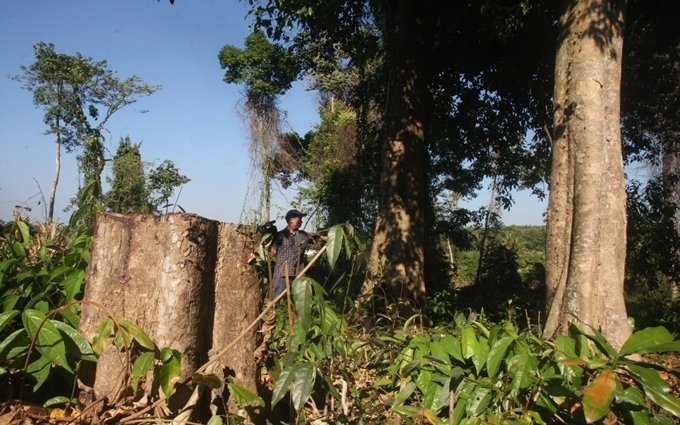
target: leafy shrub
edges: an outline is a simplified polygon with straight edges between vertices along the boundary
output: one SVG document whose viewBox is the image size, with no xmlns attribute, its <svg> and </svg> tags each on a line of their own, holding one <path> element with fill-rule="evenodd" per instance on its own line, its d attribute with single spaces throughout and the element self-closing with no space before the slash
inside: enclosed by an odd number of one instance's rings
<svg viewBox="0 0 680 425">
<path fill-rule="evenodd" d="M 29 381 L 33 392 L 42 388 L 49 378 L 62 383 L 49 387 L 58 388 L 71 388 L 81 362 L 90 362 L 95 360 L 94 354 L 84 338 L 78 333 L 79 311 L 78 301 L 81 297 L 91 242 L 91 236 L 80 234 L 72 235 L 68 240 L 62 228 L 46 226 L 31 226 L 25 221 L 17 220 L 6 225 L 0 240 L 0 300 L 2 307 L 0 318 L 0 377 L 5 383 L 8 391 L 23 391 L 23 383 Z"/>
</svg>

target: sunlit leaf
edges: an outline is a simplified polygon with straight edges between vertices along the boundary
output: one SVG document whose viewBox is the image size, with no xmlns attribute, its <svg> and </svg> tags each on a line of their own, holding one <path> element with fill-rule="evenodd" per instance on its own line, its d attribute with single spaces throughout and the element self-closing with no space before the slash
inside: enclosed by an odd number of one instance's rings
<svg viewBox="0 0 680 425">
<path fill-rule="evenodd" d="M 296 278 L 291 284 L 292 290 L 292 295 L 296 311 L 297 317 L 301 324 L 305 332 L 309 329 L 312 321 L 311 312 L 312 314 L 313 293 L 312 291 L 313 279 L 306 276 Z"/>
<path fill-rule="evenodd" d="M 311 395 L 314 386 L 315 378 L 315 367 L 310 363 L 301 363 L 296 365 L 295 372 L 295 377 L 289 389 L 292 403 L 296 411 L 299 412 Z"/>
<path fill-rule="evenodd" d="M 9 310 L 11 311 L 6 311 L 2 313 L 0 313 L 0 331 L 2 331 L 8 324 L 12 322 L 14 318 L 20 314 L 20 311 L 16 310 Z"/>
<path fill-rule="evenodd" d="M 47 357 L 51 362 L 62 367 L 70 372 L 73 372 L 72 366 L 68 364 L 66 353 L 66 346 L 60 333 L 50 320 L 45 320 L 45 315 L 37 310 L 27 309 L 22 313 L 22 320 L 27 331 L 30 337 L 36 341 L 35 347 L 42 355 Z"/>
<path fill-rule="evenodd" d="M 329 264 L 332 268 L 334 267 L 341 252 L 342 252 L 344 243 L 345 235 L 344 231 L 341 225 L 336 225 L 330 228 L 327 235 L 328 239 L 326 242 L 326 253 Z"/>
<path fill-rule="evenodd" d="M 43 407 L 47 408 L 50 407 L 60 405 L 65 405 L 71 403 L 71 401 L 68 397 L 64 396 L 56 396 L 49 399 L 43 403 Z"/>
<path fill-rule="evenodd" d="M 235 402 L 241 408 L 245 408 L 249 406 L 257 406 L 261 407 L 264 406 L 264 400 L 260 397 L 254 392 L 244 387 L 233 382 L 229 382 L 227 385 L 229 392 L 230 396 L 233 397 Z"/>
<path fill-rule="evenodd" d="M 489 377 L 494 377 L 498 372 L 500 365 L 504 358 L 509 347 L 515 339 L 513 337 L 507 336 L 496 340 L 489 351 L 488 358 L 486 364 Z"/>
<path fill-rule="evenodd" d="M 670 394 L 670 388 L 667 382 L 662 379 L 656 370 L 636 365 L 628 365 L 628 368 L 633 372 L 633 376 L 641 385 L 645 393 L 652 401 L 665 410 L 680 418 L 680 399 L 677 398 Z"/>
<path fill-rule="evenodd" d="M 610 410 L 610 406 L 615 394 L 617 379 L 615 373 L 608 369 L 603 369 L 596 377 L 585 389 L 583 394 L 582 401 L 586 423 L 592 423 L 604 417 Z"/>
<path fill-rule="evenodd" d="M 221 416 L 217 415 L 213 415 L 208 421 L 206 425 L 223 425 L 224 423 L 222 420 Z"/>
<path fill-rule="evenodd" d="M 471 416 L 478 416 L 482 414 L 489 404 L 492 396 L 491 390 L 489 388 L 483 387 L 478 386 L 472 394 L 471 398 L 467 404 L 467 410 Z"/>
<path fill-rule="evenodd" d="M 680 341 L 674 341 L 672 336 L 668 330 L 663 327 L 649 327 L 633 333 L 623 345 L 619 353 L 620 357 L 633 353 L 637 354 L 654 353 L 674 351 L 680 351 Z"/>
<path fill-rule="evenodd" d="M 93 338 L 93 342 L 92 347 L 94 351 L 98 356 L 102 354 L 104 350 L 104 345 L 109 339 L 113 335 L 114 323 L 112 319 L 108 315 L 100 322 L 96 329 L 95 334 Z"/>
<path fill-rule="evenodd" d="M 461 336 L 462 356 L 466 359 L 473 357 L 478 350 L 478 343 L 476 334 L 473 328 L 469 326 L 465 326 L 462 331 Z"/>
<path fill-rule="evenodd" d="M 65 323 L 54 320 L 49 321 L 61 332 L 68 337 L 79 350 L 78 356 L 77 357 L 83 360 L 90 361 L 96 361 L 96 357 L 92 348 L 85 338 L 75 329 Z"/>
<path fill-rule="evenodd" d="M 25 222 L 21 220 L 16 220 L 18 221 L 14 221 L 14 226 L 15 226 L 19 233 L 20 238 L 20 242 L 26 245 L 30 242 L 31 238 L 30 237 L 30 231 L 28 226 Z"/>
<path fill-rule="evenodd" d="M 534 380 L 534 372 L 538 367 L 536 358 L 525 353 L 521 353 L 514 356 L 507 360 L 507 369 L 512 377 L 511 392 L 513 394 L 518 394 L 521 389 L 530 387 Z"/>
<path fill-rule="evenodd" d="M 119 325 L 123 328 L 138 342 L 140 346 L 149 350 L 154 350 L 155 346 L 154 342 L 147 336 L 145 332 L 134 323 L 128 320 L 121 320 Z"/>
<path fill-rule="evenodd" d="M 66 301 L 69 302 L 75 300 L 78 295 L 82 292 L 82 288 L 85 280 L 86 274 L 85 270 L 76 270 L 69 274 L 69 275 L 62 283 L 62 285 Z"/>
<path fill-rule="evenodd" d="M 30 339 L 26 333 L 25 329 L 21 328 L 13 332 L 4 339 L 0 344 L 0 364 L 4 364 L 6 361 L 10 360 L 27 351 L 30 343 Z"/>
<path fill-rule="evenodd" d="M 488 339 L 484 337 L 479 337 L 477 345 L 477 349 L 472 357 L 472 361 L 475 367 L 478 376 L 486 363 L 489 351 Z"/>
<path fill-rule="evenodd" d="M 138 383 L 141 378 L 146 376 L 148 372 L 152 370 L 154 365 L 154 352 L 145 352 L 138 356 L 135 360 L 131 371 L 132 381 L 132 387 L 134 391 L 137 391 Z"/>
<path fill-rule="evenodd" d="M 181 371 L 181 354 L 176 350 L 168 348 L 162 348 L 161 353 L 162 365 L 156 369 L 156 378 L 160 384 L 161 388 L 168 399 L 173 391 L 175 382 L 179 379 Z"/>
<path fill-rule="evenodd" d="M 274 388 L 272 395 L 272 399 L 271 403 L 273 407 L 279 402 L 288 391 L 290 386 L 295 378 L 295 365 L 286 365 L 283 369 L 279 375 Z"/>
<path fill-rule="evenodd" d="M 416 384 L 413 382 L 407 382 L 395 397 L 392 404 L 392 408 L 400 406 L 412 395 L 416 388 Z"/>
</svg>

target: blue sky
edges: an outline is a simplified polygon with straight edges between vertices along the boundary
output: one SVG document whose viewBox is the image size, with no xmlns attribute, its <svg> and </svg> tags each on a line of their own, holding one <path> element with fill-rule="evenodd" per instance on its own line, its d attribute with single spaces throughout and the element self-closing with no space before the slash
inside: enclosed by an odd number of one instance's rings
<svg viewBox="0 0 680 425">
<path fill-rule="evenodd" d="M 217 56 L 220 48 L 226 44 L 241 46 L 249 31 L 246 2 L 234 0 L 177 0 L 173 6 L 166 0 L 4 0 L 0 12 L 0 135 L 0 219 L 8 220 L 15 205 L 32 208 L 30 216 L 35 219 L 44 219 L 44 206 L 40 201 L 40 188 L 47 198 L 54 171 L 54 145 L 52 137 L 44 135 L 43 111 L 33 106 L 31 94 L 8 77 L 20 73 L 20 66 L 34 62 L 33 45 L 39 41 L 54 43 L 58 52 L 72 54 L 78 52 L 95 60 L 107 60 L 109 68 L 121 78 L 137 75 L 147 83 L 163 86 L 159 92 L 119 111 L 109 121 L 106 143 L 110 156 L 114 153 L 120 138 L 128 136 L 136 143 L 141 143 L 142 158 L 157 165 L 169 158 L 192 181 L 183 188 L 178 203 L 188 211 L 223 222 L 237 222 L 242 214 L 248 183 L 248 167 L 247 140 L 239 112 L 242 88 L 224 83 Z M 280 99 L 280 108 L 285 111 L 290 128 L 302 134 L 308 131 L 318 119 L 315 94 L 305 90 L 305 83 L 297 83 L 291 91 Z M 67 221 L 69 214 L 62 212 L 79 186 L 75 154 L 64 154 L 55 212 L 59 221 Z M 512 210 L 503 214 L 505 224 L 541 224 L 545 205 L 526 193 L 520 193 Z M 294 194 L 276 192 L 271 218 L 284 215 Z M 482 192 L 472 206 L 489 202 Z"/>
</svg>

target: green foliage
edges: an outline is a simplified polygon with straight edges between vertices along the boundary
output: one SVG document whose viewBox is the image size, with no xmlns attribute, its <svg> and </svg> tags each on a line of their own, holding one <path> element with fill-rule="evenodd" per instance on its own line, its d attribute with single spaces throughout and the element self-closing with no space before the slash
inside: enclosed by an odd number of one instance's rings
<svg viewBox="0 0 680 425">
<path fill-rule="evenodd" d="M 221 67 L 225 70 L 224 81 L 228 83 L 246 84 L 248 99 L 256 105 L 268 105 L 272 103 L 274 98 L 288 90 L 297 76 L 298 69 L 291 55 L 281 47 L 270 43 L 264 33 L 260 31 L 255 31 L 246 38 L 244 50 L 231 45 L 225 45 L 218 54 Z"/>
<path fill-rule="evenodd" d="M 677 370 L 639 360 L 635 356 L 680 351 L 680 343 L 663 328 L 647 328 L 633 334 L 619 351 L 611 347 L 597 331 L 572 326 L 570 334 L 557 337 L 555 341 L 544 340 L 531 330 L 522 331 L 510 321 L 491 324 L 458 314 L 451 326 L 425 329 L 414 327 L 409 320 L 403 327 L 392 330 L 375 328 L 371 335 L 349 336 L 355 331 L 343 321 L 329 320 L 328 311 L 314 307 L 310 329 L 340 323 L 330 328 L 330 341 L 322 334 L 304 333 L 305 326 L 296 322 L 285 353 L 282 358 L 272 403 L 280 401 L 286 391 L 290 394 L 292 404 L 299 413 L 307 399 L 322 400 L 332 397 L 345 406 L 345 412 L 330 419 L 341 421 L 357 417 L 384 423 L 392 421 L 396 415 L 405 423 L 463 424 L 498 423 L 596 423 L 610 414 L 623 423 L 646 424 L 652 420 L 669 423 L 680 417 L 680 399 L 670 393 L 669 383 L 660 374 L 672 374 L 680 378 Z M 308 293 L 318 307 L 323 300 L 306 289 L 311 282 L 297 282 L 299 294 Z M 353 393 L 338 387 L 346 378 L 356 387 Z"/>
<path fill-rule="evenodd" d="M 170 206 L 169 202 L 176 188 L 180 187 L 190 181 L 189 178 L 181 174 L 173 161 L 165 160 L 163 163 L 150 171 L 147 177 L 147 184 L 146 189 L 149 193 L 149 197 L 148 201 L 153 212 L 160 212 Z"/>
<path fill-rule="evenodd" d="M 141 380 L 146 381 L 148 388 L 153 388 L 154 384 L 161 389 L 167 399 L 172 395 L 175 383 L 181 372 L 181 361 L 182 353 L 174 349 L 167 347 L 159 349 L 151 339 L 146 335 L 144 331 L 131 321 L 125 320 L 115 321 L 112 317 L 108 316 L 101 321 L 96 330 L 93 340 L 92 349 L 99 357 L 110 343 L 116 349 L 128 353 L 132 362 L 131 368 L 128 372 L 129 379 L 128 383 L 134 394 L 136 394 Z"/>
<path fill-rule="evenodd" d="M 121 139 L 112 167 L 113 178 L 109 180 L 111 188 L 106 195 L 106 206 L 111 211 L 124 214 L 145 213 L 161 213 L 163 209 L 167 210 L 169 201 L 175 190 L 191 180 L 187 177 L 181 174 L 173 161 L 167 160 L 146 174 L 140 152 L 140 144 L 133 144 L 129 137 Z"/>
<path fill-rule="evenodd" d="M 68 241 L 63 229 L 54 227 L 54 238 L 49 238 L 53 227 L 33 225 L 20 220 L 6 224 L 0 239 L 0 301 L 2 305 L 0 316 L 0 380 L 5 382 L 8 391 L 20 391 L 17 385 L 20 380 L 28 379 L 34 391 L 42 390 L 48 380 L 62 384 L 53 387 L 70 388 L 82 363 L 95 361 L 94 353 L 87 342 L 78 332 L 79 312 L 78 300 L 81 299 L 92 236 L 81 234 L 71 235 Z"/>
<path fill-rule="evenodd" d="M 664 187 L 662 179 L 650 179 L 644 187 L 638 182 L 631 182 L 628 187 L 628 230 L 626 273 L 625 283 L 627 306 L 630 315 L 635 317 L 637 324 L 642 327 L 660 325 L 665 326 L 676 334 L 680 333 L 680 299 L 674 294 L 680 281 L 680 232 L 677 227 L 676 206 Z"/>
<path fill-rule="evenodd" d="M 128 136 L 120 141 L 117 151 L 113 159 L 112 170 L 113 177 L 109 181 L 111 187 L 106 196 L 106 204 L 108 209 L 112 211 L 124 214 L 130 214 L 142 212 L 148 212 L 148 197 L 145 179 L 144 168 L 139 149 L 142 144 L 133 144 Z"/>
<path fill-rule="evenodd" d="M 154 94 L 160 87 L 146 84 L 136 75 L 123 80 L 119 79 L 114 72 L 108 69 L 106 61 L 95 61 L 78 53 L 74 56 L 56 52 L 54 44 L 39 42 L 34 45 L 35 62 L 29 66 L 21 66 L 22 73 L 13 78 L 23 83 L 25 89 L 33 93 L 34 104 L 45 109 L 44 122 L 49 128 L 48 133 L 54 134 L 58 148 L 65 146 L 68 152 L 80 146 L 83 150 L 78 157 L 79 169 L 83 176 L 84 183 L 75 198 L 76 207 L 81 210 L 80 219 L 85 226 L 92 226 L 96 210 L 103 199 L 101 183 L 101 174 L 105 165 L 104 129 L 110 117 L 120 109 L 135 102 L 139 96 Z M 52 196 L 47 219 L 52 220 L 54 200 Z M 57 182 L 59 169 L 54 184 Z"/>
</svg>

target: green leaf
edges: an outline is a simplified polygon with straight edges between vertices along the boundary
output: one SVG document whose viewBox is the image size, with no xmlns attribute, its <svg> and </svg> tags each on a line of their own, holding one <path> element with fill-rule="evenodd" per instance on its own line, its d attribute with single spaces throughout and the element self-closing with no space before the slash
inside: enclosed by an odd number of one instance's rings
<svg viewBox="0 0 680 425">
<path fill-rule="evenodd" d="M 20 311 L 16 310 L 9 310 L 11 311 L 6 311 L 2 313 L 0 313 L 0 331 L 2 331 L 7 325 L 11 323 L 16 316 L 20 314 Z"/>
<path fill-rule="evenodd" d="M 414 382 L 407 382 L 395 397 L 392 404 L 392 408 L 400 406 L 412 395 L 415 390 L 417 386 Z"/>
<path fill-rule="evenodd" d="M 420 414 L 420 409 L 414 406 L 406 405 L 398 406 L 389 409 L 398 415 L 403 418 L 413 418 Z"/>
<path fill-rule="evenodd" d="M 155 350 L 155 345 L 153 341 L 147 336 L 145 332 L 134 323 L 128 320 L 121 320 L 119 323 L 122 328 L 123 328 L 138 342 L 140 346 L 149 350 Z"/>
<path fill-rule="evenodd" d="M 489 377 L 495 377 L 498 372 L 501 363 L 504 358 L 509 347 L 515 339 L 514 337 L 507 336 L 499 339 L 495 341 L 489 352 L 486 364 Z"/>
<path fill-rule="evenodd" d="M 213 415 L 208 421 L 206 425 L 223 425 L 223 422 L 221 416 L 217 415 Z"/>
<path fill-rule="evenodd" d="M 582 399 L 585 418 L 587 423 L 593 423 L 607 415 L 610 410 L 611 403 L 614 398 L 617 384 L 616 374 L 611 369 L 603 369 L 596 377 L 585 389 Z"/>
<path fill-rule="evenodd" d="M 57 267 L 50 272 L 48 281 L 53 281 L 59 277 L 67 273 L 72 270 L 72 268 L 68 266 L 62 266 L 64 265 Z"/>
<path fill-rule="evenodd" d="M 78 304 L 72 304 L 66 308 L 59 311 L 59 315 L 63 320 L 67 324 L 71 326 L 72 328 L 77 329 L 79 328 L 80 312 Z"/>
<path fill-rule="evenodd" d="M 26 333 L 26 329 L 22 328 L 15 331 L 5 338 L 0 344 L 0 364 L 3 364 L 8 361 L 27 351 L 30 343 L 30 339 Z"/>
<path fill-rule="evenodd" d="M 312 287 L 314 280 L 306 276 L 301 276 L 303 277 L 296 278 L 291 284 L 292 295 L 297 315 L 297 319 L 301 324 L 303 329 L 306 333 L 311 325 L 312 321 L 312 310 L 313 296 Z"/>
<path fill-rule="evenodd" d="M 293 405 L 297 412 L 299 413 L 310 396 L 314 387 L 315 369 L 311 363 L 302 363 L 297 365 L 295 372 L 295 378 L 289 389 Z"/>
<path fill-rule="evenodd" d="M 476 334 L 473 328 L 467 325 L 462 331 L 461 335 L 462 355 L 466 359 L 473 357 L 478 350 L 478 343 Z"/>
<path fill-rule="evenodd" d="M 646 328 L 632 334 L 623 345 L 619 353 L 620 357 L 634 353 L 638 354 L 653 353 L 673 351 L 680 351 L 680 341 L 673 341 L 673 337 L 668 330 L 663 327 Z"/>
<path fill-rule="evenodd" d="M 450 356 L 460 362 L 464 362 L 464 359 L 462 349 L 461 341 L 451 335 L 446 335 L 440 339 L 441 342 Z"/>
<path fill-rule="evenodd" d="M 597 347 L 599 347 L 608 358 L 611 359 L 616 358 L 617 354 L 616 350 L 607 342 L 602 333 L 595 329 L 591 327 L 592 334 L 584 333 L 583 335 L 589 339 L 595 342 Z"/>
<path fill-rule="evenodd" d="M 75 329 L 65 323 L 54 320 L 49 321 L 61 332 L 68 337 L 79 350 L 79 352 L 77 357 L 83 360 L 96 362 L 97 359 L 92 348 L 85 338 Z"/>
<path fill-rule="evenodd" d="M 71 403 L 71 401 L 68 397 L 62 396 L 56 396 L 49 399 L 43 403 L 43 407 L 47 408 L 50 407 L 58 405 L 66 405 Z"/>
<path fill-rule="evenodd" d="M 472 394 L 471 398 L 467 404 L 467 410 L 470 416 L 480 416 L 485 410 L 487 408 L 492 397 L 491 389 L 484 387 L 478 386 Z"/>
<path fill-rule="evenodd" d="M 138 356 L 135 360 L 131 371 L 132 381 L 132 387 L 135 392 L 137 391 L 139 380 L 147 375 L 147 373 L 153 369 L 154 361 L 154 352 L 145 352 Z"/>
<path fill-rule="evenodd" d="M 68 275 L 68 277 L 63 281 L 62 285 L 66 301 L 69 302 L 75 300 L 78 295 L 82 292 L 82 288 L 85 280 L 86 274 L 85 270 L 76 270 Z"/>
<path fill-rule="evenodd" d="M 272 394 L 272 399 L 271 403 L 273 407 L 279 402 L 288 391 L 289 388 L 295 378 L 295 369 L 296 365 L 286 365 L 281 372 L 276 382 L 276 384 Z"/>
<path fill-rule="evenodd" d="M 290 396 L 296 411 L 300 410 L 311 394 L 313 388 L 315 372 L 312 364 L 308 363 L 298 363 L 291 366 L 288 366 L 283 369 L 276 383 L 272 396 L 272 406 L 279 402 L 287 392 L 290 392 Z"/>
<path fill-rule="evenodd" d="M 162 365 L 155 370 L 156 374 L 155 379 L 157 379 L 166 397 L 170 397 L 174 389 L 174 384 L 180 376 L 181 370 L 181 354 L 179 351 L 166 347 L 161 350 L 161 358 L 164 359 Z"/>
<path fill-rule="evenodd" d="M 525 353 L 520 353 L 507 360 L 507 369 L 512 377 L 511 394 L 516 395 L 519 393 L 520 389 L 528 388 L 534 381 L 534 374 L 538 366 L 536 358 L 535 358 L 530 355 Z"/>
<path fill-rule="evenodd" d="M 341 225 L 335 225 L 329 229 L 327 236 L 329 237 L 326 243 L 326 252 L 328 261 L 331 268 L 333 268 L 335 265 L 343 248 L 343 241 L 345 237 L 344 231 Z"/>
<path fill-rule="evenodd" d="M 661 379 L 657 371 L 651 368 L 635 365 L 627 365 L 633 374 L 634 379 L 640 383 L 645 393 L 652 401 L 665 410 L 680 418 L 680 400 L 669 393 L 670 389 L 668 383 Z"/>
<path fill-rule="evenodd" d="M 476 353 L 472 357 L 472 361 L 475 367 L 477 375 L 479 375 L 485 364 L 488 356 L 489 350 L 488 339 L 484 337 L 480 337 L 478 341 Z"/>
<path fill-rule="evenodd" d="M 229 394 L 233 397 L 235 402 L 237 406 L 243 409 L 249 406 L 257 406 L 261 407 L 264 406 L 264 400 L 255 393 L 244 387 L 233 382 L 228 382 L 227 386 L 229 390 Z"/>
<path fill-rule="evenodd" d="M 28 226 L 24 221 L 19 220 L 14 222 L 15 227 L 16 226 L 20 233 L 21 239 L 20 243 L 21 242 L 25 245 L 29 244 L 31 242 L 30 231 L 29 227 Z"/>
<path fill-rule="evenodd" d="M 108 316 L 102 320 L 97 327 L 93 338 L 93 342 L 92 347 L 97 356 L 101 355 L 104 350 L 104 345 L 109 339 L 113 335 L 114 323 L 111 317 Z"/>
<path fill-rule="evenodd" d="M 36 341 L 35 347 L 42 355 L 47 357 L 51 362 L 62 367 L 73 374 L 73 370 L 67 360 L 65 344 L 60 332 L 57 329 L 49 320 L 45 320 L 45 315 L 37 310 L 27 309 L 22 313 L 22 320 L 27 331 L 30 337 Z"/>
<path fill-rule="evenodd" d="M 49 358 L 45 356 L 38 356 L 36 360 L 28 365 L 26 372 L 32 376 L 36 381 L 32 391 L 36 392 L 45 382 L 50 374 L 51 368 L 51 362 Z"/>
</svg>

